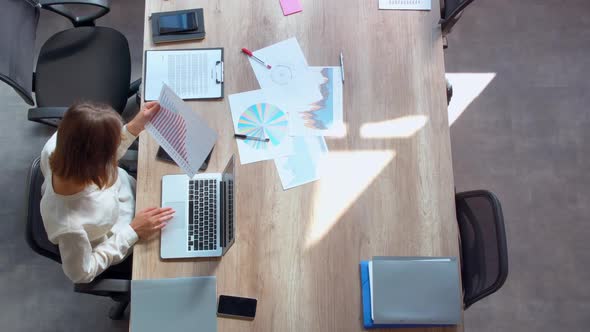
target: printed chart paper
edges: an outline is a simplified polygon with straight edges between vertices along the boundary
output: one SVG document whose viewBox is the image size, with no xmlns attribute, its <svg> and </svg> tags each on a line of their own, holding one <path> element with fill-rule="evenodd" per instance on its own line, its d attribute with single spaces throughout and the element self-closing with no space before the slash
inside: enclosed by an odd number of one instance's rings
<svg viewBox="0 0 590 332">
<path fill-rule="evenodd" d="M 264 139 L 268 138 L 270 142 L 246 139 L 236 139 L 239 152 L 241 165 L 264 160 L 268 160 L 292 154 L 293 152 L 292 139 L 288 134 L 288 113 L 267 99 L 266 95 L 260 90 L 246 92 L 237 94 L 229 95 L 229 101 L 235 133 Z"/>
<path fill-rule="evenodd" d="M 324 137 L 318 136 L 302 136 L 300 137 L 293 137 L 294 153 L 293 155 L 277 158 L 274 161 L 284 190 L 318 180 L 320 178 L 319 169 L 321 159 L 328 153 L 328 149 Z"/>
<path fill-rule="evenodd" d="M 310 71 L 313 73 L 314 83 L 321 94 L 321 98 L 308 105 L 306 110 L 299 112 L 290 112 L 289 125 L 289 132 L 291 136 L 339 136 L 343 134 L 345 130 L 343 122 L 343 84 L 341 78 L 341 67 L 310 67 Z"/>
<path fill-rule="evenodd" d="M 167 85 L 163 85 L 161 91 L 159 99 L 160 106 L 160 110 L 146 125 L 146 130 L 183 170 L 190 178 L 196 174 L 213 147 L 217 138 L 217 134 L 210 128 L 206 124 L 197 114 L 193 112 L 187 104 L 170 89 Z"/>
<path fill-rule="evenodd" d="M 431 10 L 431 0 L 379 0 L 379 9 L 402 10 Z"/>
<path fill-rule="evenodd" d="M 267 96 L 271 96 L 277 102 L 278 106 L 282 108 L 287 112 L 300 111 L 304 111 L 308 105 L 322 98 L 317 84 L 314 84 L 313 72 L 309 68 L 305 57 L 296 39 L 291 38 L 259 50 L 252 53 L 257 57 L 271 66 L 271 70 L 250 58 L 249 60 L 261 88 Z"/>
<path fill-rule="evenodd" d="M 203 49 L 193 49 L 191 50 L 173 50 L 151 51 L 146 51 L 145 94 L 145 101 L 155 100 L 161 90 L 162 85 L 166 84 L 179 96 L 184 99 L 218 98 L 222 96 L 222 85 L 217 82 L 217 77 L 216 72 L 218 69 L 217 62 L 221 61 L 222 53 L 222 49 L 201 50 Z"/>
</svg>

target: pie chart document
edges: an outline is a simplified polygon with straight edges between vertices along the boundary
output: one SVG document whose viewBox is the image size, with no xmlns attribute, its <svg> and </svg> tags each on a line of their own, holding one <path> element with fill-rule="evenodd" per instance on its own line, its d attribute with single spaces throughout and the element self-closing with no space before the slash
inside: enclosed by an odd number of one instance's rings
<svg viewBox="0 0 590 332">
<path fill-rule="evenodd" d="M 243 139 L 237 139 L 238 150 L 241 164 L 245 164 L 264 160 L 268 160 L 293 154 L 293 139 L 289 135 L 289 118 L 287 112 L 268 99 L 261 89 L 228 96 L 234 128 L 236 134 L 246 135 L 249 138 Z"/>
</svg>

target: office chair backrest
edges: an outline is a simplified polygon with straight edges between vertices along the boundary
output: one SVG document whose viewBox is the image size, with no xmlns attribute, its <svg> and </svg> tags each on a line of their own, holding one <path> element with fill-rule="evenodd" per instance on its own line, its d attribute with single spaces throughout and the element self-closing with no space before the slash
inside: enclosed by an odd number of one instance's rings
<svg viewBox="0 0 590 332">
<path fill-rule="evenodd" d="M 444 35 L 448 34 L 453 26 L 458 20 L 461 14 L 466 7 L 475 0 L 443 0 L 443 6 L 441 14 L 441 28 Z"/>
<path fill-rule="evenodd" d="M 474 303 L 498 290 L 505 282 L 508 272 L 508 263 L 506 239 L 501 204 L 494 194 L 488 191 L 479 190 L 456 194 L 456 200 L 457 218 L 460 232 L 462 281 L 464 290 L 464 304 L 465 310 Z"/>
<path fill-rule="evenodd" d="M 31 0 L 2 0 L 0 6 L 0 80 L 5 82 L 9 85 L 30 105 L 35 105 L 32 96 L 33 84 L 34 50 L 35 50 L 36 30 L 39 18 L 39 8 L 35 6 L 35 2 Z"/>
<path fill-rule="evenodd" d="M 61 260 L 58 247 L 49 241 L 40 213 L 41 189 L 44 178 L 40 169 L 40 158 L 36 158 L 32 163 L 29 174 L 27 186 L 28 193 L 27 198 L 26 239 L 32 250 L 41 255 L 51 259 L 61 264 Z M 113 271 L 109 274 L 109 269 L 97 277 L 92 283 L 74 284 L 74 292 L 110 297 L 118 303 L 109 310 L 109 318 L 116 320 L 120 320 L 123 316 L 125 310 L 129 302 L 130 286 L 130 271 Z M 124 279 L 122 280 L 112 280 L 114 279 Z"/>
<path fill-rule="evenodd" d="M 43 222 L 40 211 L 40 205 L 42 194 L 41 189 L 44 179 L 43 175 L 40 169 L 40 158 L 36 158 L 32 163 L 29 174 L 27 188 L 28 192 L 27 199 L 26 236 L 27 242 L 33 251 L 41 255 L 51 259 L 61 264 L 61 260 L 58 247 L 49 241 Z"/>
</svg>

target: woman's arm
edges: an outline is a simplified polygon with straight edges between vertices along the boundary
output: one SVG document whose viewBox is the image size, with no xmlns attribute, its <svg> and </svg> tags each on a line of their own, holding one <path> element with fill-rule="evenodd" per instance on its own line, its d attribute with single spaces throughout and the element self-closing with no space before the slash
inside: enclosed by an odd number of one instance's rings
<svg viewBox="0 0 590 332">
<path fill-rule="evenodd" d="M 159 208 L 153 207 L 140 211 L 134 218 L 131 223 L 116 229 L 111 237 L 93 248 L 84 230 L 73 231 L 61 234 L 56 238 L 59 248 L 62 261 L 62 267 L 66 275 L 75 283 L 88 283 L 110 266 L 121 262 L 139 238 L 148 238 L 159 232 L 173 217 L 175 211 L 170 208 Z"/>
<path fill-rule="evenodd" d="M 128 125 L 124 125 L 122 129 L 121 136 L 121 141 L 117 150 L 117 160 L 121 159 L 125 154 L 131 145 L 135 140 L 138 137 L 133 135 L 133 134 L 129 132 Z"/>
<path fill-rule="evenodd" d="M 128 123 L 127 128 L 132 135 L 137 136 L 144 130 L 145 126 L 160 109 L 159 103 L 154 101 L 155 102 L 148 102 L 144 104 L 142 108 L 132 120 Z"/>
<path fill-rule="evenodd" d="M 120 159 L 127 151 L 129 147 L 137 137 L 144 129 L 146 125 L 160 109 L 160 105 L 156 102 L 149 102 L 144 104 L 142 109 L 138 113 L 128 124 L 123 127 L 122 131 L 121 142 L 117 151 L 117 159 Z"/>
<path fill-rule="evenodd" d="M 50 155 L 52 154 L 55 149 L 57 140 L 57 132 L 55 132 L 51 137 L 45 144 L 41 153 L 40 166 L 43 175 L 46 177 L 50 174 L 49 159 Z"/>
<path fill-rule="evenodd" d="M 120 262 L 125 258 L 131 247 L 138 241 L 138 236 L 131 226 L 127 225 L 100 244 L 93 249 L 88 238 L 86 233 L 82 230 L 77 232 L 71 232 L 60 235 L 57 240 L 59 246 L 62 263 L 62 267 L 67 277 L 71 279 L 74 283 L 88 283 L 94 280 L 95 277 L 112 265 Z"/>
</svg>

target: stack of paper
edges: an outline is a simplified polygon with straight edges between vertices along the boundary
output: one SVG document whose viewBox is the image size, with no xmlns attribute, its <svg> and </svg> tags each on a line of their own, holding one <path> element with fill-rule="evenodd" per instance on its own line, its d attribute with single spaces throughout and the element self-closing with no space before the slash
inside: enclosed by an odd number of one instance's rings
<svg viewBox="0 0 590 332">
<path fill-rule="evenodd" d="M 459 269 L 456 257 L 373 257 L 372 261 L 361 262 L 361 280 L 362 290 L 363 320 L 365 328 L 412 326 L 440 326 L 457 324 L 461 318 L 461 301 L 459 285 Z"/>
<path fill-rule="evenodd" d="M 321 158 L 328 152 L 324 136 L 342 135 L 344 131 L 343 118 L 343 87 L 340 67 L 309 67 L 296 38 L 292 38 L 254 52 L 255 56 L 271 66 L 271 69 L 250 58 L 250 63 L 262 89 L 231 95 L 229 99 L 235 133 L 257 138 L 237 141 L 241 164 L 274 159 L 284 190 L 317 180 L 321 176 L 318 171 Z"/>
</svg>

